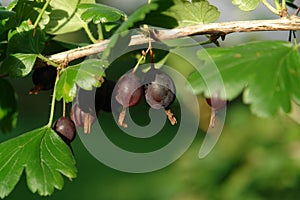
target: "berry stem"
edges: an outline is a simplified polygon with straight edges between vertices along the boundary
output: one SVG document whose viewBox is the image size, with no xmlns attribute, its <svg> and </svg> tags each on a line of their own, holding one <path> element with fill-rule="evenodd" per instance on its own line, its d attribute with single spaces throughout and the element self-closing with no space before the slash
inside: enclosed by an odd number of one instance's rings
<svg viewBox="0 0 300 200">
<path fill-rule="evenodd" d="M 131 72 L 135 73 L 139 66 L 142 61 L 146 59 L 146 56 L 150 49 L 148 46 L 148 49 L 144 52 L 143 52 L 141 57 L 139 59 L 137 63 L 133 69 L 133 71 Z"/>
<path fill-rule="evenodd" d="M 120 114 L 119 115 L 118 124 L 123 127 L 126 128 L 127 128 L 127 124 L 123 122 L 125 121 L 124 120 L 126 115 L 126 109 L 124 106 Z"/>
<path fill-rule="evenodd" d="M 216 116 L 216 110 L 214 109 L 212 109 L 212 111 L 210 119 L 209 128 L 214 128 L 215 124 Z"/>
<path fill-rule="evenodd" d="M 177 121 L 174 115 L 170 109 L 166 109 L 168 110 L 165 110 L 165 112 L 171 124 L 173 125 L 177 124 Z"/>
<path fill-rule="evenodd" d="M 55 83 L 53 91 L 51 105 L 50 112 L 49 121 L 47 125 L 50 129 L 51 128 L 53 121 L 55 107 L 56 93 L 56 86 L 58 82 L 60 76 L 60 72 L 58 68 L 57 75 L 55 81 Z"/>
<path fill-rule="evenodd" d="M 149 40 L 149 49 L 150 53 L 149 51 L 150 58 L 151 68 L 154 69 L 154 63 L 153 54 L 151 42 Z"/>
<path fill-rule="evenodd" d="M 66 117 L 66 103 L 64 98 L 63 101 L 63 117 Z"/>
<path fill-rule="evenodd" d="M 90 134 L 91 127 L 93 119 L 91 114 L 89 113 L 84 113 L 84 126 L 83 124 L 84 129 L 84 133 L 86 134 Z"/>
<path fill-rule="evenodd" d="M 151 68 L 153 64 L 154 63 L 153 58 L 152 46 L 150 37 L 150 33 L 148 27 L 149 26 L 146 26 L 149 36 L 148 35 L 149 39 L 149 44 L 147 49 L 144 53 L 144 51 L 142 52 L 142 56 L 141 56 L 133 70 L 133 73 L 135 73 L 135 72 L 138 68 L 141 62 L 146 59 L 146 56 L 150 50 L 150 54 Z"/>
</svg>

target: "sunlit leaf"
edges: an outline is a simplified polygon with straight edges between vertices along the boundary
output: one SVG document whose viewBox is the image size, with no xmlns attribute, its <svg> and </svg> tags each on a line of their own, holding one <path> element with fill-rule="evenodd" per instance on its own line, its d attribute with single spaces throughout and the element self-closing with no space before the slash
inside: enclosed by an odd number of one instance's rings
<svg viewBox="0 0 300 200">
<path fill-rule="evenodd" d="M 78 5 L 80 4 L 87 3 L 91 3 L 91 4 L 95 3 L 95 0 L 53 0 L 50 2 L 51 8 L 52 6 L 52 11 L 50 15 L 50 21 L 48 25 L 47 23 L 46 30 L 48 33 L 56 35 L 68 33 L 76 31 L 82 28 L 86 23 L 86 22 L 82 20 L 80 16 L 82 15 L 83 11 L 84 10 L 78 9 Z"/>
<path fill-rule="evenodd" d="M 122 18 L 120 17 L 126 17 L 126 14 L 120 10 L 103 4 L 81 4 L 77 7 L 86 11 L 84 11 L 82 14 L 80 18 L 86 22 L 94 21 L 92 22 L 96 24 L 101 23 L 114 22 L 120 19 Z"/>
<path fill-rule="evenodd" d="M 239 9 L 243 10 L 244 11 L 250 11 L 254 10 L 258 7 L 260 0 L 232 0 L 232 4 L 233 4 L 239 7 Z"/>
<path fill-rule="evenodd" d="M 210 48 L 206 50 L 201 50 L 198 55 L 199 59 L 205 60 L 205 64 L 189 76 L 189 80 L 197 94 L 204 92 L 206 96 L 210 96 L 210 92 L 213 93 L 219 92 L 222 98 L 232 99 L 238 96 L 244 89 L 244 99 L 245 103 L 251 104 L 251 110 L 257 115 L 265 117 L 275 115 L 280 108 L 285 112 L 290 112 L 292 99 L 300 104 L 300 92 L 299 88 L 300 82 L 300 57 L 297 48 L 288 42 L 282 41 L 263 41 L 261 42 L 252 42 L 233 47 L 221 48 Z M 221 77 L 224 85 L 221 85 L 218 77 Z M 226 93 L 222 92 L 222 87 L 224 87 Z"/>
<path fill-rule="evenodd" d="M 102 60 L 93 59 L 89 59 L 79 64 L 67 67 L 67 68 L 62 71 L 61 75 L 56 87 L 56 99 L 59 100 L 62 98 L 67 102 L 71 102 L 76 95 L 76 85 L 86 90 L 92 90 L 93 87 L 99 87 L 101 84 L 99 80 L 103 75 L 104 73 L 104 67 L 105 67 L 101 61 Z"/>
<path fill-rule="evenodd" d="M 220 14 L 217 8 L 209 3 L 208 1 L 204 0 L 200 1 L 191 3 L 187 1 L 183 2 L 179 2 L 170 8 L 166 13 L 171 16 L 177 19 L 179 26 L 185 26 L 203 24 L 212 22 L 216 21 L 219 17 Z"/>
<path fill-rule="evenodd" d="M 33 130 L 15 138 L 9 140 L 0 144 L 0 198 L 4 198 L 5 196 L 9 195 L 19 180 L 25 168 L 28 188 L 33 192 L 39 192 L 37 193 L 44 196 L 53 194 L 54 189 L 62 189 L 64 182 L 63 175 L 71 179 L 76 177 L 76 172 L 75 161 L 69 148 L 51 128 L 45 126 L 41 128 Z"/>
</svg>

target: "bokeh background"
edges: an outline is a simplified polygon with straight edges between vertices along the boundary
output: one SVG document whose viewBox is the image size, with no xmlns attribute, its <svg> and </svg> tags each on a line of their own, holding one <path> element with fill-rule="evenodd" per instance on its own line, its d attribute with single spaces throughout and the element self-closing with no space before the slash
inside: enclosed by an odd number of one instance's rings
<svg viewBox="0 0 300 200">
<path fill-rule="evenodd" d="M 294 106 L 294 113 L 289 116 L 281 114 L 274 118 L 268 119 L 259 118 L 251 114 L 248 106 L 243 104 L 241 96 L 228 104 L 225 126 L 221 136 L 213 151 L 203 159 L 198 159 L 198 152 L 206 132 L 199 129 L 196 139 L 186 153 L 179 159 L 169 166 L 158 171 L 142 174 L 131 174 L 118 171 L 105 166 L 86 151 L 78 136 L 72 144 L 78 168 L 78 177 L 71 181 L 66 178 L 64 187 L 62 191 L 56 191 L 51 197 L 40 197 L 36 194 L 32 194 L 27 188 L 24 174 L 15 189 L 7 199 L 51 199 L 55 200 L 66 199 L 82 200 L 86 199 L 101 200 L 137 200 L 141 199 L 148 200 L 207 200 L 220 199 L 229 200 L 298 199 L 300 195 L 300 132 L 298 108 Z M 50 106 L 50 98 L 51 92 L 43 92 L 36 96 L 27 95 L 29 89 L 33 87 L 30 76 L 24 79 L 10 79 L 18 95 L 18 103 L 19 114 L 17 126 L 13 132 L 8 134 L 0 134 L 0 142 L 39 127 L 47 123 Z M 262 6 L 257 11 L 246 13 L 242 12 L 232 5 L 230 0 L 210 0 L 210 2 L 218 7 L 221 13 L 220 21 L 255 19 L 269 19 L 275 17 Z M 289 37 L 287 32 L 231 34 L 220 45 L 229 46 L 253 40 L 280 39 L 285 40 Z M 142 140 L 138 141 L 132 138 L 123 136 L 119 133 L 111 132 L 110 135 L 117 143 L 127 145 L 134 151 L 141 151 L 145 147 Z M 106 0 L 101 2 L 120 8 L 128 13 L 134 11 L 136 7 L 147 2 L 140 0 Z M 134 66 L 135 59 L 121 59 L 112 66 L 109 72 L 112 77 L 116 77 L 127 69 L 122 66 Z M 172 128 L 167 129 L 160 137 L 153 138 L 149 144 L 155 145 L 160 144 L 162 140 L 169 140 L 172 135 Z M 201 102 L 200 110 L 202 123 L 206 124 L 209 119 L 208 106 Z M 171 65 L 177 65 L 184 69 L 187 63 L 175 56 L 170 58 L 167 63 Z M 142 119 L 145 115 L 137 110 L 145 108 L 145 103 L 132 110 L 136 119 Z M 104 113 L 98 119 L 104 124 L 110 124 L 111 115 Z M 58 103 L 56 110 L 56 119 L 60 116 L 62 106 Z M 80 32 L 74 35 L 74 39 L 86 37 Z M 61 40 L 70 39 L 70 35 L 59 38 Z M 175 104 L 172 109 L 178 110 L 179 105 Z M 182 70 L 182 74 L 187 74 L 187 71 Z M 138 123 L 146 123 L 147 119 Z M 204 100 L 199 98 L 200 102 Z"/>
</svg>

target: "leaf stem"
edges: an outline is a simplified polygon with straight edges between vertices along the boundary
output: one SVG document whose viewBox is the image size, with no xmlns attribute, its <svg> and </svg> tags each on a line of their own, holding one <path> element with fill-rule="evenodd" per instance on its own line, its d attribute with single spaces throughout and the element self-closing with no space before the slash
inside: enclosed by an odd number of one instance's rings
<svg viewBox="0 0 300 200">
<path fill-rule="evenodd" d="M 279 11 L 273 7 L 270 3 L 267 2 L 267 0 L 261 0 L 262 3 L 272 12 L 278 15 L 279 15 Z"/>
<path fill-rule="evenodd" d="M 54 87 L 52 96 L 51 105 L 50 112 L 49 121 L 47 125 L 50 129 L 51 128 L 53 121 L 55 107 L 56 93 L 56 86 L 58 82 L 60 75 L 60 70 L 58 67 L 57 74 Z"/>
<path fill-rule="evenodd" d="M 34 24 L 34 29 L 36 29 L 38 25 L 38 24 L 40 21 L 46 9 L 51 1 L 52 0 L 46 0 L 46 2 L 43 7 L 36 20 Z"/>
<path fill-rule="evenodd" d="M 104 40 L 103 30 L 102 27 L 103 29 L 102 23 L 98 23 L 100 24 L 97 24 L 98 36 L 98 40 L 100 41 Z"/>
<path fill-rule="evenodd" d="M 281 10 L 281 6 L 279 2 L 279 0 L 274 0 L 275 5 L 277 10 Z"/>
<path fill-rule="evenodd" d="M 286 0 L 282 0 L 282 5 L 281 6 L 282 10 L 286 10 L 287 9 L 286 4 Z"/>
<path fill-rule="evenodd" d="M 57 68 L 58 66 L 59 68 L 59 64 L 56 63 L 52 61 L 46 57 L 40 54 L 39 53 L 37 57 L 48 64 L 53 66 Z"/>
<path fill-rule="evenodd" d="M 88 24 L 84 24 L 84 26 L 83 27 L 87 35 L 91 41 L 92 43 L 96 44 L 97 42 L 97 41 L 92 34 L 88 26 Z"/>
</svg>

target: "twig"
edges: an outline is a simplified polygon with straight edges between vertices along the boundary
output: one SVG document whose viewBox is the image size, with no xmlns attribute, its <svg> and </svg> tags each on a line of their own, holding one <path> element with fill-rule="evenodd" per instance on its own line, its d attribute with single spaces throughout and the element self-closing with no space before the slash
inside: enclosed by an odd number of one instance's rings
<svg viewBox="0 0 300 200">
<path fill-rule="evenodd" d="M 179 28 L 171 29 L 156 30 L 155 40 L 160 40 L 160 41 L 173 39 L 196 35 L 212 34 L 217 35 L 224 36 L 231 33 L 242 32 L 270 31 L 281 31 L 300 30 L 300 17 L 296 16 L 291 16 L 278 19 L 270 20 L 262 20 L 240 21 L 222 22 L 218 23 L 202 24 L 198 25 Z M 63 62 L 67 54 L 69 61 L 75 60 L 79 58 L 103 52 L 107 46 L 110 40 L 103 40 L 101 42 L 83 47 L 63 52 L 49 56 L 49 60 L 59 63 Z M 148 43 L 149 41 L 148 37 L 142 34 L 137 35 L 133 35 L 129 44 L 131 46 L 139 45 Z M 153 38 L 151 42 L 155 42 Z"/>
</svg>

